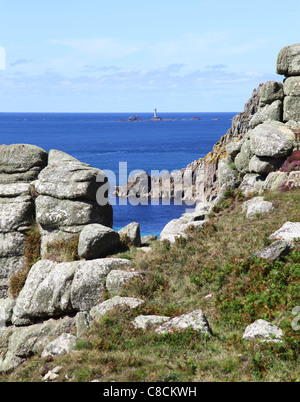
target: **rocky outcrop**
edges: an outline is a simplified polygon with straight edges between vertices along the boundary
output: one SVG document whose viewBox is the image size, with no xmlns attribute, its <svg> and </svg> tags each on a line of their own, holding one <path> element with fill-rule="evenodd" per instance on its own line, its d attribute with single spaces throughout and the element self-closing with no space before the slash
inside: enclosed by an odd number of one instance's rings
<svg viewBox="0 0 300 402">
<path fill-rule="evenodd" d="M 42 149 L 32 145 L 17 144 L 8 146 L 4 145 L 0 146 L 0 298 L 6 297 L 10 278 L 19 271 L 23 270 L 27 260 L 24 258 L 26 233 L 34 221 L 35 207 L 32 195 L 33 190 L 30 183 L 37 178 L 38 174 L 47 164 L 48 154 Z"/>
<path fill-rule="evenodd" d="M 243 339 L 248 340 L 260 340 L 266 342 L 280 342 L 284 334 L 282 330 L 278 327 L 273 324 L 261 319 L 259 319 L 252 324 L 247 327 L 243 335 Z"/>
</svg>

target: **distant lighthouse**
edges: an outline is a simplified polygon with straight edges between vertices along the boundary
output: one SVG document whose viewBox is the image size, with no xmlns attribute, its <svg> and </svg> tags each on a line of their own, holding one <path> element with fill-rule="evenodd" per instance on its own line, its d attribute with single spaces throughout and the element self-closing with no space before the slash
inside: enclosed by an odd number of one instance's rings
<svg viewBox="0 0 300 402">
<path fill-rule="evenodd" d="M 158 118 L 157 117 L 157 109 L 154 109 L 154 119 Z"/>
</svg>

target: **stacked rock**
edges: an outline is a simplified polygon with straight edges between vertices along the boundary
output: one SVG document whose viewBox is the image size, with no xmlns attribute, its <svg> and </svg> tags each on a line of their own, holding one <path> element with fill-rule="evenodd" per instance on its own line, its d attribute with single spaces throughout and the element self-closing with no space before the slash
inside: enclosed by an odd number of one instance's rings
<svg viewBox="0 0 300 402">
<path fill-rule="evenodd" d="M 280 52 L 278 56 L 277 63 L 277 73 L 285 76 L 286 78 L 283 85 L 284 96 L 283 115 L 283 121 L 287 122 L 291 121 L 300 122 L 300 44 L 295 44 L 290 46 L 284 47 Z"/>
<path fill-rule="evenodd" d="M 25 250 L 25 246 L 26 232 L 32 224 L 34 219 L 34 204 L 31 195 L 31 182 L 36 179 L 39 173 L 47 165 L 48 154 L 42 149 L 32 145 L 15 144 L 10 146 L 4 145 L 0 146 L 0 298 L 5 297 L 7 293 L 9 280 L 11 276 L 23 269 L 25 262 L 24 254 Z"/>
<path fill-rule="evenodd" d="M 41 235 L 41 250 L 42 258 L 47 252 L 47 244 L 55 242 L 63 239 L 66 240 L 71 239 L 82 231 L 85 226 L 94 223 L 101 224 L 110 228 L 113 223 L 113 215 L 112 206 L 108 203 L 102 206 L 97 203 L 97 190 L 107 182 L 107 178 L 102 171 L 80 162 L 71 156 L 60 151 L 52 150 L 49 153 L 48 166 L 41 172 L 35 184 L 36 191 L 39 195 L 36 200 L 36 218 L 40 228 Z"/>
</svg>

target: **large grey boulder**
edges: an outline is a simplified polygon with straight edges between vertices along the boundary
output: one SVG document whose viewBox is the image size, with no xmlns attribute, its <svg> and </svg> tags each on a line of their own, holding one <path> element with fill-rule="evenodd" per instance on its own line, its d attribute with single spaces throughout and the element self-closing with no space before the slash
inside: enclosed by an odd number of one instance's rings
<svg viewBox="0 0 300 402">
<path fill-rule="evenodd" d="M 283 158 L 289 155 L 293 148 L 293 141 L 295 140 L 295 136 L 292 130 L 282 123 L 276 122 L 266 122 L 258 126 L 250 132 L 250 144 L 251 150 L 255 155 L 260 157 Z"/>
<path fill-rule="evenodd" d="M 91 224 L 84 227 L 84 228 L 80 234 L 79 239 L 78 254 L 81 258 L 88 259 L 95 259 L 103 257 L 109 254 L 117 251 L 120 247 L 120 235 L 112 229 L 108 227 L 102 225 L 96 224 Z"/>
<path fill-rule="evenodd" d="M 84 200 L 78 200 L 74 201 L 70 200 L 62 200 L 48 196 L 39 196 L 36 200 L 36 213 L 37 221 L 42 227 L 54 230 L 61 230 L 67 232 L 73 232 L 77 233 L 81 231 L 83 227 L 92 223 L 98 223 L 107 226 L 111 226 L 112 222 L 112 211 L 110 205 L 101 207 L 95 202 Z"/>
<path fill-rule="evenodd" d="M 13 315 L 13 310 L 15 303 L 16 302 L 12 299 L 8 298 L 0 298 L 0 328 L 6 327 L 7 325 L 11 323 L 12 313 Z"/>
<path fill-rule="evenodd" d="M 261 88 L 260 93 L 259 108 L 262 108 L 266 106 L 271 104 L 276 101 L 282 101 L 284 96 L 283 88 L 283 84 L 281 82 L 271 81 L 266 81 Z"/>
<path fill-rule="evenodd" d="M 291 243 L 283 240 L 278 240 L 269 246 L 261 250 L 254 254 L 257 257 L 262 259 L 275 261 L 276 260 L 288 254 L 294 247 L 295 246 Z"/>
<path fill-rule="evenodd" d="M 277 342 L 281 341 L 284 334 L 283 333 L 281 329 L 273 324 L 261 319 L 259 319 L 252 324 L 247 327 L 244 333 L 243 338 L 243 339 L 250 340 L 262 340 L 266 342 Z"/>
<path fill-rule="evenodd" d="M 19 326 L 32 324 L 41 318 L 55 317 L 73 313 L 80 311 L 87 311 L 99 303 L 104 294 L 105 290 L 104 284 L 107 276 L 111 270 L 123 266 L 127 266 L 130 262 L 120 259 L 101 259 L 92 261 L 81 261 L 57 264 L 51 261 L 45 260 L 41 260 L 31 268 L 25 284 L 17 299 L 13 311 L 12 324 Z"/>
<path fill-rule="evenodd" d="M 33 220 L 34 208 L 31 197 L 28 195 L 22 195 L 14 197 L 2 197 L 0 194 L 0 232 L 5 233 L 10 232 L 21 231 L 23 232 L 29 229 L 32 224 Z"/>
<path fill-rule="evenodd" d="M 262 175 L 254 173 L 249 173 L 245 175 L 241 184 L 238 188 L 243 191 L 244 195 L 248 196 L 249 194 L 256 193 L 256 192 L 260 194 L 264 187 L 264 182 L 266 178 L 264 175 Z"/>
<path fill-rule="evenodd" d="M 283 117 L 283 121 L 286 122 L 291 121 L 289 120 L 296 121 L 300 121 L 300 96 L 287 96 L 284 98 Z"/>
<path fill-rule="evenodd" d="M 283 89 L 284 87 L 284 95 L 287 96 L 300 96 L 300 77 L 298 76 L 296 77 L 290 77 L 284 80 Z"/>
<path fill-rule="evenodd" d="M 133 320 L 133 324 L 136 329 L 149 329 L 167 322 L 170 321 L 170 317 L 162 316 L 150 315 L 146 316 L 144 315 L 140 315 Z"/>
<path fill-rule="evenodd" d="M 250 173 L 257 173 L 262 175 L 266 175 L 270 173 L 275 171 L 281 167 L 284 161 L 284 160 L 267 157 L 261 157 L 254 155 L 251 159 L 249 163 L 249 168 L 248 168 Z"/>
<path fill-rule="evenodd" d="M 86 164 L 82 163 L 69 155 L 59 151 L 55 151 L 51 150 L 49 154 L 49 165 L 41 172 L 35 185 L 36 190 L 39 194 L 54 197 L 61 199 L 88 199 L 86 200 L 96 201 L 96 195 L 97 191 L 101 186 L 107 180 L 103 172 Z"/>
<path fill-rule="evenodd" d="M 25 360 L 33 355 L 41 354 L 47 345 L 54 339 L 63 333 L 70 333 L 75 327 L 74 322 L 74 318 L 69 317 L 65 317 L 57 320 L 50 319 L 41 324 L 32 325 L 27 327 L 10 327 L 0 330 L 0 372 L 5 372 L 13 370 L 25 361 Z"/>
<path fill-rule="evenodd" d="M 139 247 L 141 244 L 140 227 L 139 223 L 135 222 L 132 222 L 120 230 L 119 231 L 120 236 L 125 235 L 134 246 Z"/>
<path fill-rule="evenodd" d="M 276 73 L 287 76 L 296 76 L 300 75 L 300 44 L 295 44 L 288 46 L 284 47 L 279 53 L 277 60 Z"/>
<path fill-rule="evenodd" d="M 107 275 L 106 282 L 106 287 L 110 294 L 119 295 L 127 284 L 134 280 L 142 281 L 142 276 L 141 274 L 137 272 L 133 272 L 117 270 L 113 270 Z"/>
<path fill-rule="evenodd" d="M 264 106 L 263 108 L 259 109 L 255 115 L 253 117 L 250 122 L 250 128 L 254 128 L 260 124 L 262 124 L 267 121 L 282 121 L 283 108 L 283 104 L 281 100 L 277 100 L 272 103 L 272 104 Z"/>
<path fill-rule="evenodd" d="M 233 141 L 231 142 L 225 147 L 226 151 L 232 160 L 236 159 L 235 158 L 241 150 L 241 148 L 244 142 L 244 140 L 239 140 L 241 141 Z"/>
<path fill-rule="evenodd" d="M 269 238 L 272 239 L 277 239 L 281 240 L 292 241 L 295 239 L 300 239 L 300 222 L 286 222 L 283 226 L 272 234 L 271 234 Z"/>
<path fill-rule="evenodd" d="M 116 297 L 111 298 L 100 304 L 92 308 L 90 312 L 91 317 L 95 320 L 99 319 L 104 316 L 106 315 L 112 310 L 117 308 L 118 310 L 123 309 L 135 309 L 139 307 L 142 307 L 145 303 L 143 300 L 134 298 L 126 297 L 114 296 Z"/>
<path fill-rule="evenodd" d="M 31 171 L 35 172 L 35 177 L 37 177 L 39 171 L 47 165 L 48 156 L 47 152 L 37 146 L 24 144 L 14 144 L 9 146 L 5 145 L 0 145 L 0 173 L 11 174 L 15 174 L 17 173 L 22 174 Z"/>
<path fill-rule="evenodd" d="M 263 184 L 263 189 L 265 190 L 269 190 L 273 191 L 278 189 L 288 178 L 288 173 L 276 171 L 277 172 L 272 172 L 268 174 L 264 183 Z"/>
<path fill-rule="evenodd" d="M 160 241 L 166 240 L 170 242 L 171 243 L 175 243 L 176 239 L 177 238 L 182 237 L 187 238 L 186 231 L 189 227 L 203 227 L 206 221 L 196 221 L 195 222 L 194 217 L 198 215 L 190 214 L 188 215 L 193 215 L 192 217 L 193 221 L 187 221 L 185 215 L 181 218 L 172 220 L 165 226 L 160 235 Z"/>
<path fill-rule="evenodd" d="M 243 174 L 248 172 L 249 170 L 249 164 L 251 159 L 253 155 L 250 144 L 250 140 L 246 138 L 241 148 L 241 152 L 237 155 L 234 162 L 236 167 L 239 172 Z"/>
<path fill-rule="evenodd" d="M 240 184 L 240 180 L 239 176 L 238 171 L 232 168 L 228 159 L 222 159 L 219 164 L 218 167 L 218 173 L 219 187 L 221 187 L 224 185 L 231 188 L 235 188 Z"/>
<path fill-rule="evenodd" d="M 42 358 L 51 357 L 55 357 L 63 355 L 71 352 L 75 347 L 77 343 L 77 337 L 73 335 L 67 333 L 63 333 L 57 338 L 53 341 L 48 344 L 43 351 L 41 356 Z"/>
<path fill-rule="evenodd" d="M 156 329 L 156 332 L 163 334 L 168 332 L 184 330 L 185 329 L 190 328 L 196 331 L 199 331 L 207 334 L 212 335 L 212 332 L 208 322 L 202 310 L 196 310 L 190 313 L 186 314 L 179 317 L 176 317 L 169 321 L 168 321 Z"/>
<path fill-rule="evenodd" d="M 250 200 L 243 203 L 243 212 L 247 211 L 246 212 L 246 217 L 249 218 L 253 218 L 261 214 L 263 214 L 271 212 L 274 208 L 272 203 L 267 201 L 266 200 L 265 202 L 263 197 L 255 197 Z"/>
</svg>

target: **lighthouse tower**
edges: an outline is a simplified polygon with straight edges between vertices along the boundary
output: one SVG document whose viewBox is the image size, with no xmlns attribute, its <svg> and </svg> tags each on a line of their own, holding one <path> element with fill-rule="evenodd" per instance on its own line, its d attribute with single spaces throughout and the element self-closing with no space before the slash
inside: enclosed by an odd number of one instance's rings
<svg viewBox="0 0 300 402">
<path fill-rule="evenodd" d="M 154 109 L 154 119 L 158 118 L 157 117 L 157 109 Z"/>
</svg>

